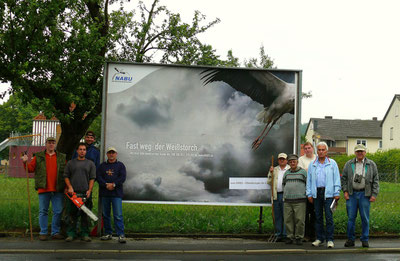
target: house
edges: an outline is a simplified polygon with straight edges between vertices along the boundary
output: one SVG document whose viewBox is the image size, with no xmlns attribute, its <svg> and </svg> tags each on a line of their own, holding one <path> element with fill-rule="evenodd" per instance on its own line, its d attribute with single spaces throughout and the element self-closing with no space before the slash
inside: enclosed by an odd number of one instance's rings
<svg viewBox="0 0 400 261">
<path fill-rule="evenodd" d="M 381 121 L 378 121 L 376 117 L 371 120 L 355 120 L 335 119 L 331 116 L 325 116 L 325 118 L 311 118 L 308 124 L 305 136 L 307 140 L 316 144 L 321 141 L 323 141 L 327 143 L 329 147 L 328 155 L 343 154 L 351 155 L 355 152 L 353 150 L 356 144 L 362 144 L 368 147 L 368 152 L 373 153 L 381 149 L 382 149 L 382 138 Z"/>
<path fill-rule="evenodd" d="M 393 99 L 381 123 L 382 131 L 382 146 L 383 150 L 387 150 L 396 148 L 400 148 L 400 119 L 399 115 L 400 107 L 400 94 L 396 94 Z"/>
</svg>

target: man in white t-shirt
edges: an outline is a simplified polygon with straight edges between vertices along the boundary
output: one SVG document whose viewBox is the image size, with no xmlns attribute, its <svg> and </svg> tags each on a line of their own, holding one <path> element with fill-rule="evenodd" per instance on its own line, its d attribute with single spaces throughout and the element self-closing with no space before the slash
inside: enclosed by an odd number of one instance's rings
<svg viewBox="0 0 400 261">
<path fill-rule="evenodd" d="M 271 185 L 273 179 L 273 199 L 273 203 L 275 223 L 275 228 L 276 232 L 275 235 L 277 238 L 277 242 L 283 242 L 286 238 L 286 231 L 284 223 L 283 213 L 284 209 L 283 202 L 283 189 L 282 184 L 284 173 L 290 168 L 287 164 L 287 155 L 284 153 L 280 153 L 278 156 L 278 163 L 279 165 L 274 168 L 272 165 L 268 174 L 267 184 Z"/>
<path fill-rule="evenodd" d="M 313 242 L 315 239 L 315 216 L 314 205 L 310 203 L 307 201 L 306 213 L 305 222 L 305 232 L 304 239 L 307 241 Z M 316 157 L 312 143 L 308 142 L 307 142 L 303 144 L 303 149 L 305 153 L 304 155 L 299 158 L 298 162 L 298 166 L 308 171 L 309 164 L 315 161 Z"/>
</svg>

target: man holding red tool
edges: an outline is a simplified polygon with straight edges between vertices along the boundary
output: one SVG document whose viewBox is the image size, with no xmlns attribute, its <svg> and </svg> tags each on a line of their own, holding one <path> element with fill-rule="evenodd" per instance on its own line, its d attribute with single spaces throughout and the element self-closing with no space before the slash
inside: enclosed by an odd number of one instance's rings
<svg viewBox="0 0 400 261">
<path fill-rule="evenodd" d="M 86 143 L 79 143 L 77 150 L 78 157 L 68 162 L 65 168 L 64 176 L 68 194 L 72 196 L 75 192 L 77 197 L 83 198 L 87 208 L 91 209 L 93 205 L 91 196 L 94 183 L 96 176 L 96 168 L 93 162 L 85 158 L 86 152 Z M 68 216 L 67 236 L 66 241 L 70 242 L 74 240 L 76 236 L 76 226 L 79 216 L 81 217 L 81 226 L 80 230 L 81 234 L 81 240 L 88 242 L 92 240 L 89 236 L 89 219 L 86 213 L 77 208 L 71 200 L 68 200 L 66 204 L 66 209 Z"/>
</svg>

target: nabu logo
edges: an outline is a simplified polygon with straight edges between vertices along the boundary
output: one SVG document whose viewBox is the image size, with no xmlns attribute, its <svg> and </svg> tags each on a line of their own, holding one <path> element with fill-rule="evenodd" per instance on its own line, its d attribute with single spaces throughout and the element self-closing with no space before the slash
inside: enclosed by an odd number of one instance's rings
<svg viewBox="0 0 400 261">
<path fill-rule="evenodd" d="M 120 82 L 127 83 L 131 83 L 133 78 L 130 76 L 128 72 L 124 72 L 124 71 L 115 67 L 114 70 L 117 72 L 113 75 L 112 80 L 114 82 Z"/>
</svg>

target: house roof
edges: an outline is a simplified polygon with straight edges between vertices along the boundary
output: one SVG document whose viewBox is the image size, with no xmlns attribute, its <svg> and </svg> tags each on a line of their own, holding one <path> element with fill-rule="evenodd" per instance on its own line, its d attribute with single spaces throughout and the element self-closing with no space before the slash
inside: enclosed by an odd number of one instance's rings
<svg viewBox="0 0 400 261">
<path fill-rule="evenodd" d="M 396 99 L 400 100 L 400 94 L 395 94 L 389 107 L 388 108 L 388 109 L 381 123 L 381 128 L 388 114 L 391 109 L 392 106 Z"/>
<path fill-rule="evenodd" d="M 354 120 L 334 119 L 330 117 L 328 118 L 310 118 L 310 120 L 307 129 L 308 131 L 311 121 L 313 122 L 313 128 L 315 133 L 319 134 L 322 140 L 346 140 L 349 138 L 354 138 L 358 137 L 367 138 L 382 138 L 381 125 L 381 121 L 375 120 Z"/>
<path fill-rule="evenodd" d="M 32 120 L 36 121 L 34 120 L 38 121 L 42 121 L 47 120 L 46 116 L 42 113 L 44 112 L 41 112 Z M 53 115 L 51 119 L 48 120 L 51 121 L 60 121 L 54 116 Z"/>
</svg>

